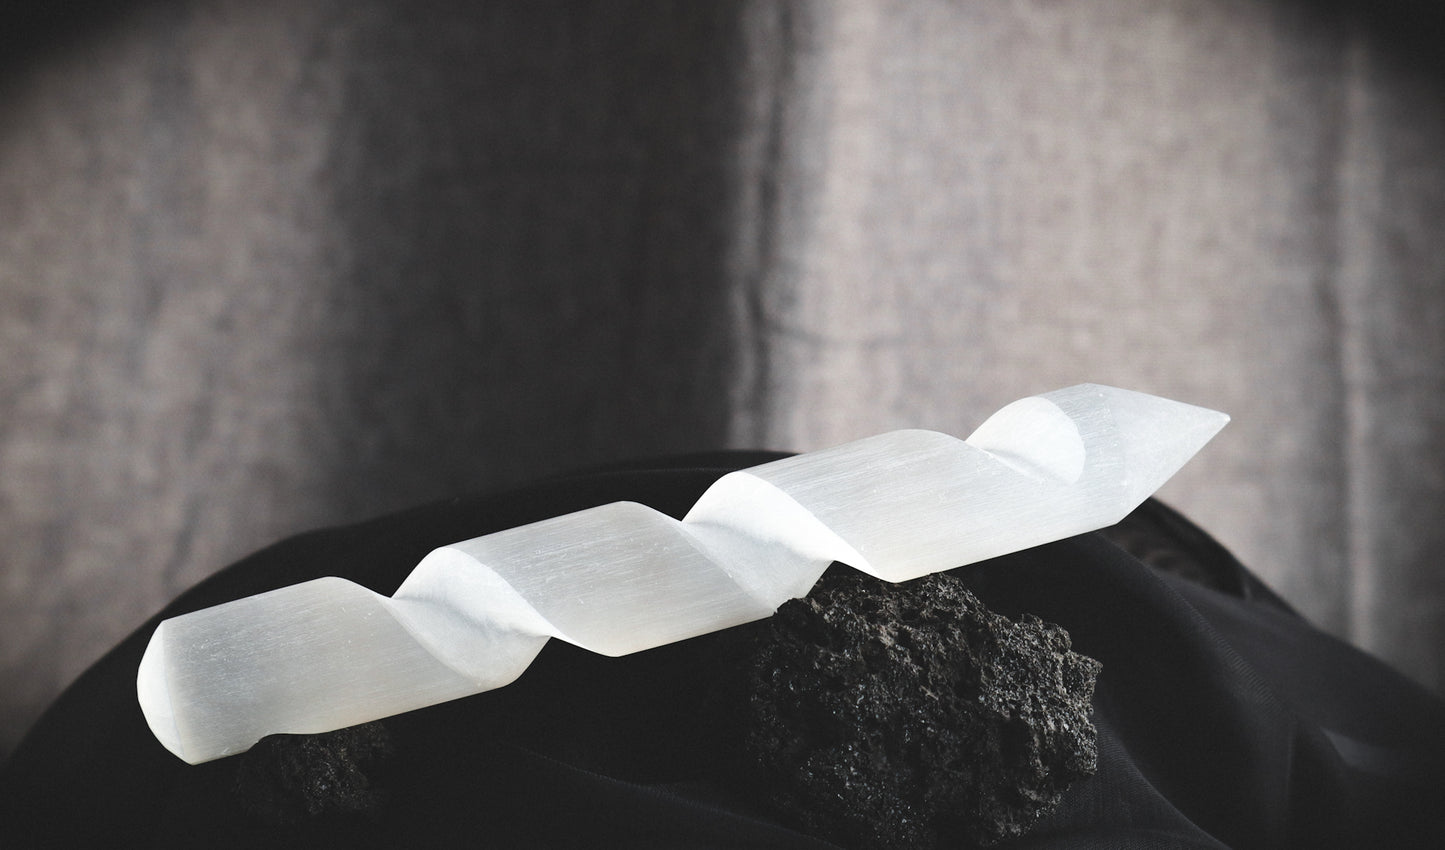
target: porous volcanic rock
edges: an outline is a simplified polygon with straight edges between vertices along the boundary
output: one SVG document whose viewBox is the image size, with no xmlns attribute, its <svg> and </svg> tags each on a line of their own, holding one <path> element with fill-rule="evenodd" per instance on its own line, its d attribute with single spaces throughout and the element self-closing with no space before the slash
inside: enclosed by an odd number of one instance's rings
<svg viewBox="0 0 1445 850">
<path fill-rule="evenodd" d="M 788 602 L 768 622 L 750 662 L 751 718 L 747 734 L 749 753 L 767 776 L 773 804 L 798 826 L 847 846 L 874 848 L 989 845 L 1022 834 L 1054 807 L 1070 784 L 1095 772 L 1097 760 L 1096 730 L 1090 720 L 1092 695 L 1100 663 L 1072 651 L 1068 632 L 1028 614 L 1016 622 L 987 609 L 954 575 L 938 574 L 895 586 L 853 571 L 833 568 L 806 598 Z"/>
<path fill-rule="evenodd" d="M 380 722 L 374 722 L 321 734 L 267 736 L 239 758 L 233 788 L 239 806 L 257 820 L 271 825 L 292 824 L 314 817 L 365 811 L 375 806 L 380 796 L 369 773 L 392 753 L 390 734 Z"/>
</svg>

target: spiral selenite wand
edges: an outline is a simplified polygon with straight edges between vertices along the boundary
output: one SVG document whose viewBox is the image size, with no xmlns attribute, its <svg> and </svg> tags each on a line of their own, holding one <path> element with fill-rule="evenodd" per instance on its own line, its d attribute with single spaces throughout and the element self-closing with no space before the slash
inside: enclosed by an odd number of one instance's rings
<svg viewBox="0 0 1445 850">
<path fill-rule="evenodd" d="M 165 620 L 157 627 L 138 670 L 138 699 L 151 729 L 163 745 L 188 763 L 199 763 L 243 751 L 270 733 L 321 733 L 500 687 L 520 676 L 550 637 L 607 655 L 622 655 L 767 617 L 788 599 L 805 595 L 834 560 L 896 583 L 1114 524 L 1154 492 L 1229 421 L 1222 413 L 1135 392 L 1087 384 L 1017 401 L 992 416 L 966 440 L 922 430 L 897 431 L 727 474 L 708 488 L 681 522 L 633 502 L 608 504 L 439 548 L 426 556 L 389 599 L 341 578 L 318 579 Z"/>
</svg>

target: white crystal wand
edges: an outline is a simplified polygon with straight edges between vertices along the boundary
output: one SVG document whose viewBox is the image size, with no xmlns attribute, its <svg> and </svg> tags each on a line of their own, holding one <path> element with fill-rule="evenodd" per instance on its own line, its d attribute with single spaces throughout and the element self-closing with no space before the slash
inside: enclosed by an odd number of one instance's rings
<svg viewBox="0 0 1445 850">
<path fill-rule="evenodd" d="M 339 577 L 318 579 L 165 620 L 154 633 L 139 668 L 137 696 L 151 729 L 166 748 L 195 764 L 243 751 L 267 734 L 331 731 L 506 685 L 522 673 L 552 636 L 605 655 L 627 654 L 766 617 L 786 600 L 806 594 L 833 560 L 894 583 L 1027 548 L 1116 523 L 1164 483 L 1229 420 L 1224 414 L 1135 392 L 1094 385 L 1081 385 L 1009 404 L 964 440 L 928 431 L 897 431 L 727 474 L 710 486 L 681 522 L 636 503 L 609 504 L 439 548 L 425 557 L 390 599 Z"/>
</svg>

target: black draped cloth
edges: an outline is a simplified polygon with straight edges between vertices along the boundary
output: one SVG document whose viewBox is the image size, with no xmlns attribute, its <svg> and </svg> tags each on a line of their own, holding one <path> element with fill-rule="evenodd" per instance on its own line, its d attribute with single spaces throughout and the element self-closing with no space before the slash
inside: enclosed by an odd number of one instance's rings
<svg viewBox="0 0 1445 850">
<path fill-rule="evenodd" d="M 603 503 L 631 499 L 678 517 L 723 472 L 773 457 L 739 454 L 551 479 L 516 492 L 457 500 L 285 541 L 230 567 L 185 594 L 91 668 L 46 713 L 0 772 L 0 845 L 7 847 L 833 847 L 792 827 L 766 804 L 766 789 L 740 767 L 724 682 L 735 664 L 728 631 L 613 660 L 553 640 L 519 681 L 505 688 L 386 720 L 340 743 L 341 761 L 312 764 L 308 782 L 342 802 L 314 810 L 267 796 L 252 753 L 189 767 L 164 750 L 147 730 L 135 698 L 135 670 L 159 619 L 319 576 L 339 575 L 389 595 L 424 554 L 436 546 Z M 1012 846 L 1036 848 L 1229 848 L 1445 846 L 1445 704 L 1378 662 L 1309 626 L 1203 533 L 1159 503 L 1150 501 L 1117 529 L 1080 536 L 955 571 L 988 606 L 1013 618 L 1029 612 L 1069 630 L 1075 650 L 1103 662 L 1093 701 L 1099 751 L 1097 773 L 1070 786 L 1057 807 Z"/>
</svg>

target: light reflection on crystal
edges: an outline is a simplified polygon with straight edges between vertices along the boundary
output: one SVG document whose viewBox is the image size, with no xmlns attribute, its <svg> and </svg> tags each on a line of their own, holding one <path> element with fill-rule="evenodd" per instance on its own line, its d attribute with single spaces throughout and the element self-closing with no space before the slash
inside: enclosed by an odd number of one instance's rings
<svg viewBox="0 0 1445 850">
<path fill-rule="evenodd" d="M 605 505 L 443 547 L 427 556 L 390 599 L 340 578 L 319 579 L 166 620 L 156 631 L 141 663 L 137 683 L 139 702 L 156 737 L 177 756 L 193 764 L 244 751 L 268 733 L 323 733 L 506 685 L 522 673 L 548 639 L 555 637 L 606 655 L 626 654 L 766 617 L 787 599 L 804 595 L 833 560 L 896 583 L 1114 524 L 1162 485 L 1229 421 L 1223 413 L 1133 392 L 1086 384 L 1015 402 L 999 411 L 965 441 L 930 431 L 897 431 L 727 474 L 707 490 L 681 522 L 633 502 Z"/>
</svg>

